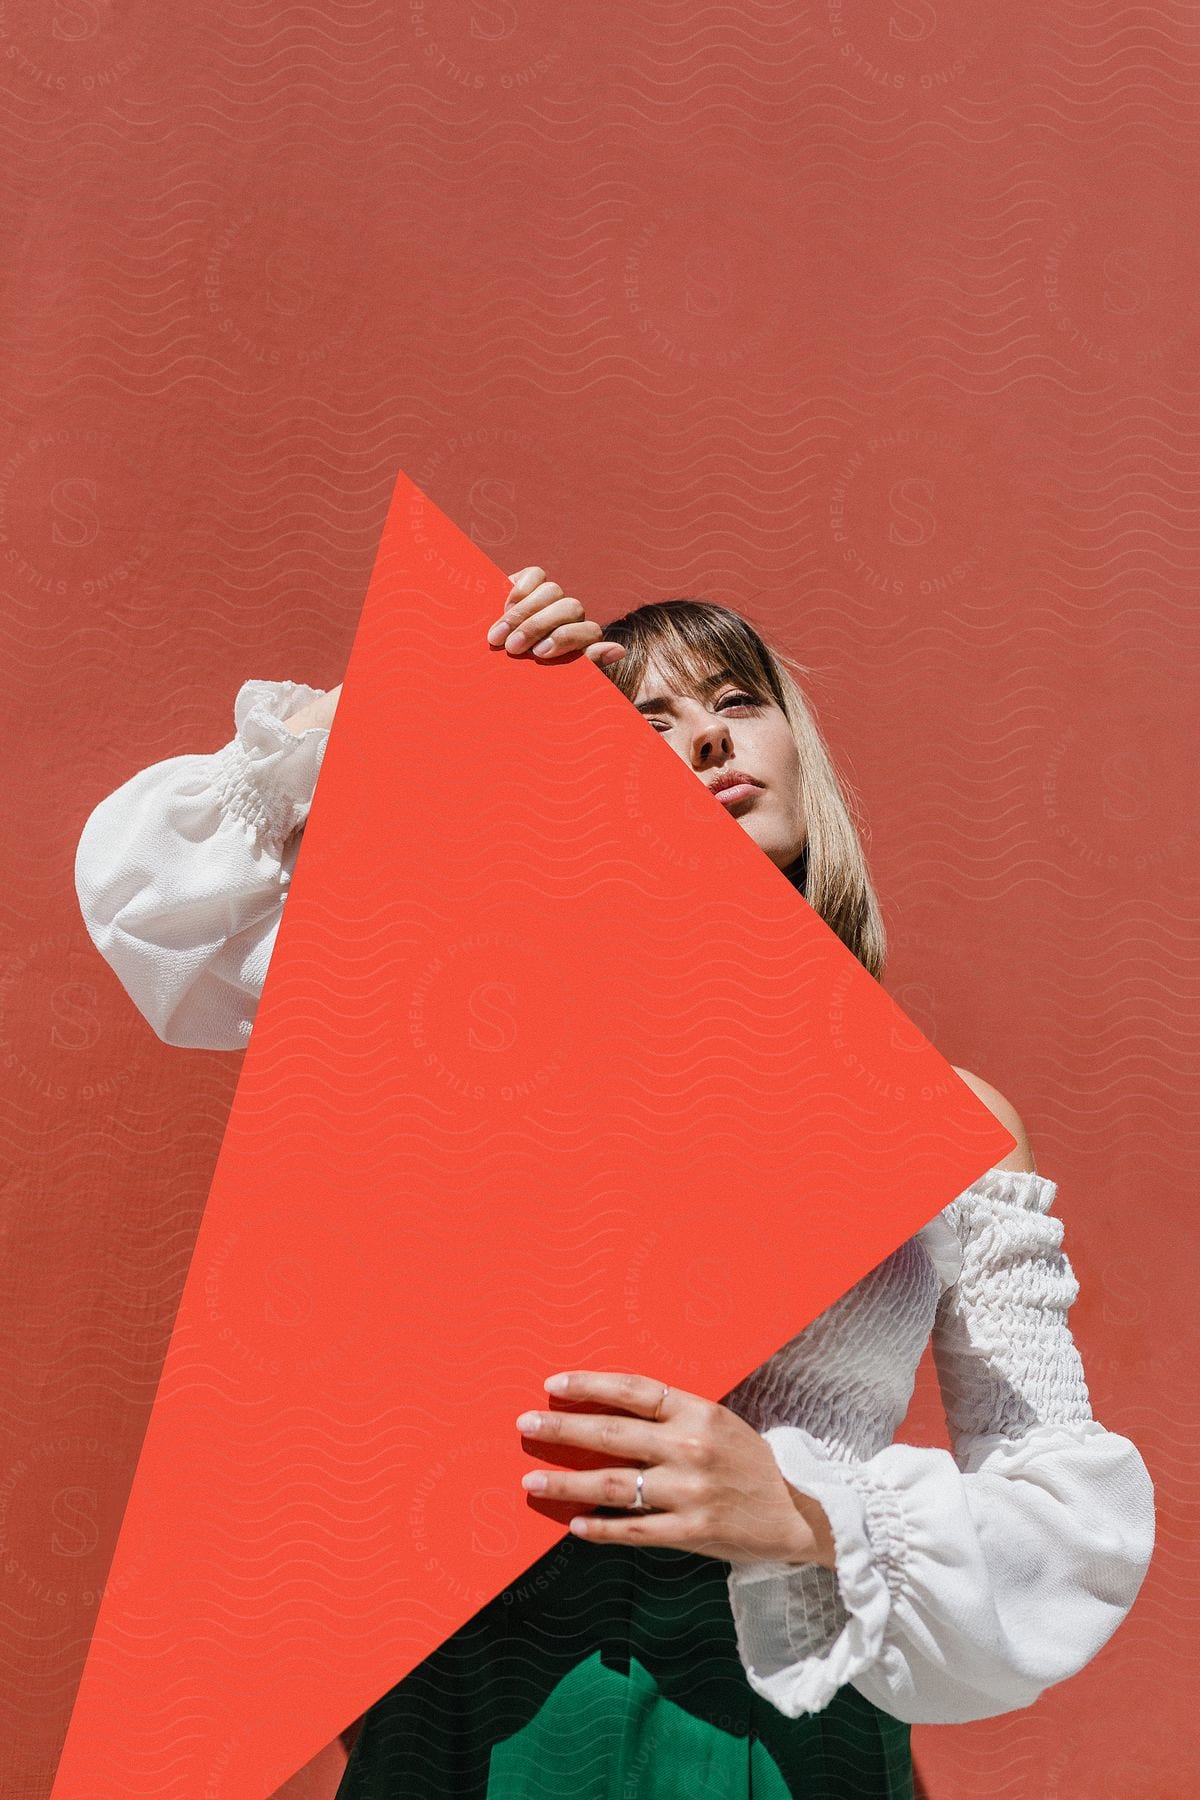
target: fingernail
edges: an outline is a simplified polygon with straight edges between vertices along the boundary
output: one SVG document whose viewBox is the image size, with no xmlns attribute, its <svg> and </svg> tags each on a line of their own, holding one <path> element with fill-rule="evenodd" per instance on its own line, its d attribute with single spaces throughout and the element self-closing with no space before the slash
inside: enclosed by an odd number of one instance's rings
<svg viewBox="0 0 1200 1800">
<path fill-rule="evenodd" d="M 494 645 L 501 643 L 506 636 L 509 629 L 508 622 L 502 618 L 494 623 L 487 631 L 487 641 Z"/>
<path fill-rule="evenodd" d="M 544 1382 L 544 1387 L 549 1391 L 555 1393 L 561 1393 L 567 1390 L 569 1383 L 569 1376 L 565 1374 L 557 1374 L 547 1378 Z"/>
<path fill-rule="evenodd" d="M 525 635 L 519 630 L 510 634 L 506 641 L 506 649 L 515 651 L 524 647 L 527 641 Z"/>
<path fill-rule="evenodd" d="M 599 659 L 602 666 L 609 666 L 623 660 L 624 652 L 621 650 L 609 650 Z"/>
<path fill-rule="evenodd" d="M 531 1472 L 522 1476 L 521 1483 L 525 1490 L 539 1492 L 544 1491 L 547 1485 L 547 1476 L 541 1472 Z"/>
<path fill-rule="evenodd" d="M 540 641 L 533 646 L 532 654 L 537 655 L 542 655 L 549 654 L 555 647 L 552 638 L 547 638 Z"/>
</svg>

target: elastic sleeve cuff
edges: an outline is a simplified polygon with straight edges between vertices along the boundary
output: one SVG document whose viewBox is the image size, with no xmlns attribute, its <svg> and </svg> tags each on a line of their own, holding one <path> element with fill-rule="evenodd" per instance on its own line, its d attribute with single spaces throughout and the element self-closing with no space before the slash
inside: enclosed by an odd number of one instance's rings
<svg viewBox="0 0 1200 1800">
<path fill-rule="evenodd" d="M 327 691 L 291 681 L 250 680 L 243 683 L 234 701 L 235 737 L 215 754 L 216 781 L 222 810 L 245 825 L 278 856 L 291 834 L 306 822 L 329 737 L 329 728 L 313 726 L 300 733 L 291 732 L 283 721 Z"/>
<path fill-rule="evenodd" d="M 876 1660 L 882 1648 L 894 1587 L 899 1583 L 903 1525 L 895 1495 L 873 1483 L 857 1485 L 850 1470 L 831 1460 L 824 1445 L 801 1427 L 777 1426 L 762 1433 L 787 1481 L 819 1501 L 831 1524 L 837 1568 L 774 1562 L 730 1566 L 729 1589 L 741 1657 L 751 1686 L 789 1718 L 822 1710 L 838 1690 Z"/>
</svg>

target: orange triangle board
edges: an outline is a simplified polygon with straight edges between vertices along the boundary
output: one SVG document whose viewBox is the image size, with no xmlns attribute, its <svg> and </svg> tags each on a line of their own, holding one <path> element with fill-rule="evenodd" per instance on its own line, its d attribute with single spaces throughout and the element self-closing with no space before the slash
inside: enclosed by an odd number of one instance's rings
<svg viewBox="0 0 1200 1800">
<path fill-rule="evenodd" d="M 549 1404 L 542 1379 L 559 1368 L 623 1369 L 719 1399 L 1007 1151 L 1011 1138 L 781 874 L 597 668 L 584 659 L 554 668 L 488 648 L 484 635 L 508 596 L 508 578 L 401 472 L 391 501 L 330 740 L 203 1218 L 53 1791 L 54 1800 L 261 1800 L 560 1539 L 573 1508 L 540 1504 L 518 1485 L 533 1459 L 514 1424 L 520 1410 Z"/>
</svg>

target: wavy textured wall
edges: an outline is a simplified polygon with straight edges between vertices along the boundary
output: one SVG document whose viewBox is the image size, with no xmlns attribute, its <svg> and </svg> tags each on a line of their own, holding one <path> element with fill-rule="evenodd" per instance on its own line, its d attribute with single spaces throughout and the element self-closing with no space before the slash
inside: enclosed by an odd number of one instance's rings
<svg viewBox="0 0 1200 1800">
<path fill-rule="evenodd" d="M 3 272 L 0 476 L 8 821 L 0 933 L 6 1319 L 0 1528 L 3 1790 L 46 1795 L 238 1071 L 237 1056 L 174 1052 L 151 1038 L 86 939 L 72 891 L 73 847 L 94 802 L 147 762 L 228 739 L 235 689 L 249 675 L 340 680 L 397 467 L 402 467 L 505 568 L 538 561 L 601 618 L 655 595 L 701 592 L 742 607 L 801 664 L 838 763 L 859 796 L 891 934 L 890 991 L 947 1055 L 998 1085 L 1022 1111 L 1042 1170 L 1055 1176 L 1082 1295 L 1074 1316 L 1098 1415 L 1142 1446 L 1159 1489 L 1160 1548 L 1132 1618 L 1087 1671 L 1024 1715 L 913 1736 L 930 1795 L 1073 1799 L 1177 1794 L 1192 1646 L 1185 1627 L 1198 1414 L 1183 1377 L 1194 1361 L 1191 1085 L 1196 984 L 1194 747 L 1197 380 L 1195 167 L 1200 127 L 1200 18 L 1191 6 L 769 3 L 568 7 L 540 0 L 231 2 L 171 14 L 148 0 L 6 0 L 0 11 Z M 421 712 L 454 696 L 396 691 L 397 754 L 419 749 Z M 906 1432 L 943 1439 L 926 1369 Z M 331 1794 L 342 1750 L 334 1746 L 288 1793 Z M 1129 1730 L 1152 1709 L 1167 1729 L 1149 1743 Z"/>
</svg>

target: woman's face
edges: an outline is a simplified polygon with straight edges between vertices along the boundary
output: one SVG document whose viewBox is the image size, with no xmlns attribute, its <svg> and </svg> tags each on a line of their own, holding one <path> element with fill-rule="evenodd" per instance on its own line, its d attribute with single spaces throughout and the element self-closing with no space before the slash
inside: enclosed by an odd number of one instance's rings
<svg viewBox="0 0 1200 1800">
<path fill-rule="evenodd" d="M 653 662 L 649 662 L 633 704 L 714 793 L 714 803 L 723 805 L 775 864 L 784 869 L 800 854 L 806 839 L 806 824 L 801 797 L 798 751 L 785 712 L 771 699 L 757 700 L 731 678 L 710 673 L 705 694 L 681 693 Z M 734 772 L 749 778 L 749 784 L 727 785 Z M 718 798 L 724 784 L 729 798 Z"/>
</svg>

